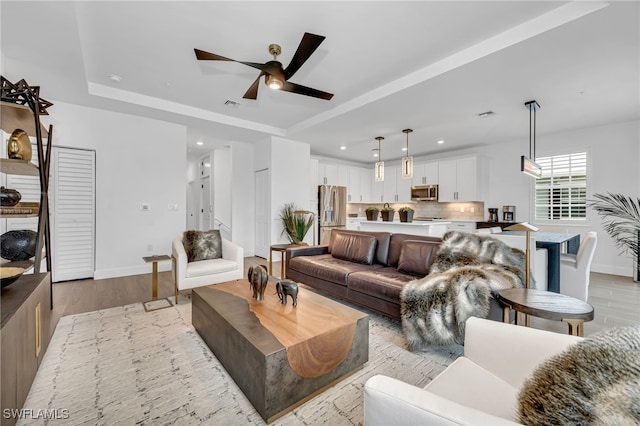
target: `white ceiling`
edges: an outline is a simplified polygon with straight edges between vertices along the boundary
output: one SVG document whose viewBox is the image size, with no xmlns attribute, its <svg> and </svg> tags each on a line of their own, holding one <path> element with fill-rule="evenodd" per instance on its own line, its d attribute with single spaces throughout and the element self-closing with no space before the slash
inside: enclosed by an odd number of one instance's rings
<svg viewBox="0 0 640 426">
<path fill-rule="evenodd" d="M 534 98 L 542 105 L 538 114 L 537 135 L 636 119 L 640 118 L 640 2 L 488 1 L 331 2 L 127 1 L 40 2 L 3 0 L 0 4 L 1 22 L 2 74 L 11 81 L 24 78 L 31 84 L 40 85 L 43 98 L 115 110 L 185 124 L 188 128 L 188 148 L 192 157 L 236 141 L 255 143 L 274 135 L 310 143 L 312 154 L 371 164 L 375 136 L 383 136 L 382 157 L 386 160 L 401 158 L 405 139 L 402 129 L 413 128 L 408 145 L 413 156 L 509 141 L 520 143 L 527 150 L 529 114 L 523 103 Z M 326 36 L 326 40 L 290 81 L 336 94 L 331 101 L 271 90 L 261 83 L 257 101 L 241 99 L 259 71 L 234 62 L 196 61 L 194 47 L 242 61 L 265 62 L 271 59 L 266 47 L 272 42 L 282 45 L 280 60 L 286 68 L 305 31 Z M 476 114 L 492 109 L 497 114 L 481 119 Z M 224 106 L 227 99 L 241 103 L 238 108 Z M 123 77 L 118 84 L 109 78 L 112 73 Z"/>
</svg>

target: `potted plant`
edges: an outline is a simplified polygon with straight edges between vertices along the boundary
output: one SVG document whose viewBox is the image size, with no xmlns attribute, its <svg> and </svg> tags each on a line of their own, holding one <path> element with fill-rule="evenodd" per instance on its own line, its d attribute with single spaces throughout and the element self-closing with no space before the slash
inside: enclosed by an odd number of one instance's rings
<svg viewBox="0 0 640 426">
<path fill-rule="evenodd" d="M 589 206 L 593 208 L 603 219 L 603 225 L 605 230 L 615 241 L 622 253 L 626 252 L 630 254 L 634 257 L 635 264 L 634 281 L 640 281 L 640 197 L 634 200 L 632 197 L 617 193 L 608 193 L 606 194 L 594 194 L 596 200 L 590 201 Z"/>
<path fill-rule="evenodd" d="M 280 210 L 280 218 L 283 228 L 281 235 L 285 234 L 291 243 L 292 244 L 306 245 L 303 241 L 308 231 L 312 227 L 314 222 L 313 215 L 309 215 L 302 213 L 296 213 L 301 210 L 293 203 L 288 203 Z"/>
<path fill-rule="evenodd" d="M 414 210 L 412 208 L 408 207 L 402 207 L 398 210 L 399 214 L 400 222 L 409 222 L 409 223 L 413 221 Z"/>
<path fill-rule="evenodd" d="M 386 204 L 381 211 L 382 220 L 385 221 L 393 221 L 395 210 L 387 204 Z"/>
<path fill-rule="evenodd" d="M 379 210 L 376 206 L 370 206 L 365 209 L 366 216 L 368 221 L 376 221 L 378 218 Z"/>
</svg>

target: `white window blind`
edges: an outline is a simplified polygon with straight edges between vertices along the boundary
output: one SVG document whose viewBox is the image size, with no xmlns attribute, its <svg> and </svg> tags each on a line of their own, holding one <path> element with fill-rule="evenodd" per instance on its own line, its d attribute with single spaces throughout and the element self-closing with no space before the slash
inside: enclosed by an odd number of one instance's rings
<svg viewBox="0 0 640 426">
<path fill-rule="evenodd" d="M 587 152 L 580 152 L 571 154 L 542 157 L 537 157 L 535 161 L 542 167 L 542 176 L 535 181 L 535 218 L 539 221 L 586 220 L 587 180 Z"/>
</svg>

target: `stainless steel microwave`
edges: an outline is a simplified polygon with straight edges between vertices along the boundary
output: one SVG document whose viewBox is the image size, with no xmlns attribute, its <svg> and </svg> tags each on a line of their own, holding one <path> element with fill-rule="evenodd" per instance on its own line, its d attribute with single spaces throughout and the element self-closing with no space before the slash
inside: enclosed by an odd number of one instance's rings
<svg viewBox="0 0 640 426">
<path fill-rule="evenodd" d="M 438 201 L 438 185 L 422 185 L 418 186 L 411 186 L 411 199 L 417 201 Z"/>
</svg>

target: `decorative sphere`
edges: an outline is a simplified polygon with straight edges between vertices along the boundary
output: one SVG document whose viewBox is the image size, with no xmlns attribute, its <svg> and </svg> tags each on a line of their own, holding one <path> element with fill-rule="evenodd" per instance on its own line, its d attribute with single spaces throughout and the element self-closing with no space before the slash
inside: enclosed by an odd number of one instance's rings
<svg viewBox="0 0 640 426">
<path fill-rule="evenodd" d="M 13 230 L 5 233 L 0 236 L 0 254 L 2 258 L 14 261 L 20 261 L 27 260 L 35 256 L 36 251 L 37 233 L 31 230 Z"/>
</svg>

